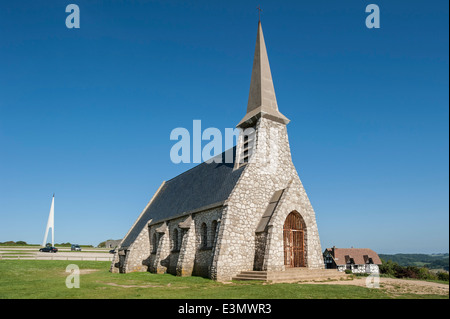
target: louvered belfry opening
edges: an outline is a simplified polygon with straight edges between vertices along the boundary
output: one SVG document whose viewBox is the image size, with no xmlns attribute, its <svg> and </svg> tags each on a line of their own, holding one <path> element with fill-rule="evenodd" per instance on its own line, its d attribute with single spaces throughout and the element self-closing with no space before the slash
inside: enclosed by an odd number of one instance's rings
<svg viewBox="0 0 450 319">
<path fill-rule="evenodd" d="M 287 267 L 306 267 L 305 256 L 304 239 L 305 229 L 305 225 L 303 220 L 299 213 L 294 211 L 289 214 L 286 219 L 284 225 L 283 229 L 284 249 L 284 265 Z"/>
</svg>

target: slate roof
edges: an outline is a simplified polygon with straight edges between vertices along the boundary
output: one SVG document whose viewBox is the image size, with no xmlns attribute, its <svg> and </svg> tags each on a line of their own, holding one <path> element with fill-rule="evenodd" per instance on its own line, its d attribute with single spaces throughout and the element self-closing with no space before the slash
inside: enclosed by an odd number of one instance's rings
<svg viewBox="0 0 450 319">
<path fill-rule="evenodd" d="M 335 261 L 336 265 L 346 265 L 350 258 L 352 258 L 355 264 L 359 265 L 368 263 L 368 258 L 372 258 L 373 264 L 381 265 L 382 263 L 377 253 L 370 249 L 366 248 L 328 248 L 325 250 L 331 253 Z"/>
<path fill-rule="evenodd" d="M 187 212 L 194 211 L 200 208 L 225 201 L 229 196 L 237 182 L 244 168 L 244 167 L 234 170 L 234 164 L 236 147 L 216 156 L 222 158 L 222 163 L 203 163 L 189 170 L 166 182 L 162 187 L 147 209 L 142 215 L 124 240 L 121 246 L 126 247 L 130 246 L 135 240 L 141 231 L 148 223 L 152 218 L 152 223 L 175 217 Z M 225 154 L 229 151 L 233 151 L 233 163 L 225 163 Z"/>
</svg>

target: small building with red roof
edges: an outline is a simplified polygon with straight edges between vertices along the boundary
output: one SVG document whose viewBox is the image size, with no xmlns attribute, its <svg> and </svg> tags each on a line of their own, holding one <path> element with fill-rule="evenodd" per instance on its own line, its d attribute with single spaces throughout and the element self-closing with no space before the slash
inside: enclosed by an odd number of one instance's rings
<svg viewBox="0 0 450 319">
<path fill-rule="evenodd" d="M 326 248 L 323 254 L 325 269 L 336 269 L 340 271 L 351 270 L 352 273 L 379 273 L 379 266 L 382 262 L 378 254 L 371 249 L 367 248 L 337 248 L 334 246 L 331 248 Z"/>
</svg>

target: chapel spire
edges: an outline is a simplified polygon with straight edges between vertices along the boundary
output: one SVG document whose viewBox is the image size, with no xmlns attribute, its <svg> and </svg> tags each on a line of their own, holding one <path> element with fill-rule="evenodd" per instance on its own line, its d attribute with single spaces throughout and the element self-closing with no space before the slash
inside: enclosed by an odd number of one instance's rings
<svg viewBox="0 0 450 319">
<path fill-rule="evenodd" d="M 275 92 L 271 74 L 269 62 L 265 43 L 261 23 L 261 21 L 258 21 L 258 27 L 252 72 L 247 109 L 247 113 L 237 126 L 242 127 L 250 126 L 254 124 L 258 118 L 262 117 L 269 118 L 275 121 L 285 124 L 289 123 L 289 119 L 279 112 Z"/>
</svg>

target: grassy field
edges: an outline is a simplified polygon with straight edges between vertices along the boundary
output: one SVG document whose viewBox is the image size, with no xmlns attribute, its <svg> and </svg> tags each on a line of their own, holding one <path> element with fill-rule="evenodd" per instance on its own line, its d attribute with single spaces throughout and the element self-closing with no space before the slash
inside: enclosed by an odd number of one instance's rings
<svg viewBox="0 0 450 319">
<path fill-rule="evenodd" d="M 170 275 L 158 275 L 147 273 L 113 274 L 108 271 L 110 262 L 70 261 L 8 260 L 1 260 L 0 265 L 0 298 L 52 299 L 97 298 L 103 299 L 124 298 L 203 299 L 272 299 L 276 298 L 289 299 L 319 299 L 338 298 L 351 299 L 355 298 L 370 299 L 403 298 L 435 298 L 448 299 L 448 296 L 430 295 L 400 294 L 391 295 L 382 289 L 370 289 L 363 287 L 339 285 L 287 284 L 270 284 L 259 282 L 243 282 L 221 283 L 198 277 L 178 277 Z M 65 271 L 68 264 L 77 264 L 81 271 L 80 280 L 80 288 L 67 288 L 65 282 L 68 275 Z"/>
</svg>

